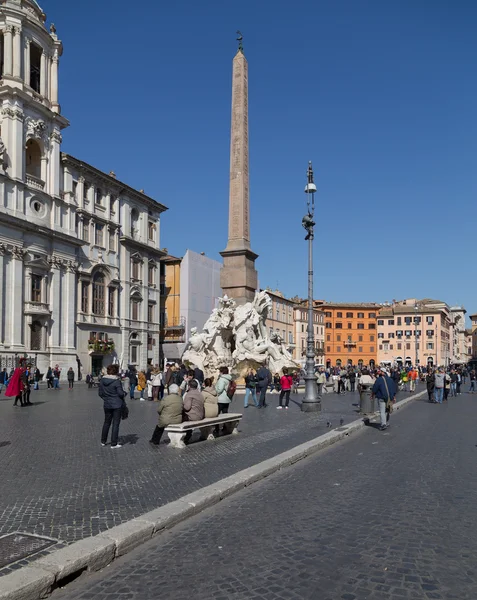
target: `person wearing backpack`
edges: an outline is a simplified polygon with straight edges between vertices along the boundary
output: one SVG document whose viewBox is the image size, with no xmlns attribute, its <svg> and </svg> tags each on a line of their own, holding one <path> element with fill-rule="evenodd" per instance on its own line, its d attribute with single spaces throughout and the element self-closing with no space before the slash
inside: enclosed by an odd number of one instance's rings
<svg viewBox="0 0 477 600">
<path fill-rule="evenodd" d="M 219 367 L 220 374 L 215 387 L 217 392 L 218 398 L 218 414 L 224 413 L 224 414 L 228 413 L 229 407 L 233 397 L 232 388 L 234 384 L 236 388 L 235 382 L 232 381 L 232 377 L 229 373 L 228 367 Z"/>
<path fill-rule="evenodd" d="M 288 410 L 289 408 L 289 404 L 290 394 L 293 382 L 292 376 L 288 374 L 288 370 L 285 366 L 282 370 L 284 375 L 280 379 L 280 384 L 281 388 L 279 402 L 279 406 L 277 406 L 277 409 L 282 410 L 282 404 L 283 398 L 285 395 L 285 409 Z"/>
</svg>

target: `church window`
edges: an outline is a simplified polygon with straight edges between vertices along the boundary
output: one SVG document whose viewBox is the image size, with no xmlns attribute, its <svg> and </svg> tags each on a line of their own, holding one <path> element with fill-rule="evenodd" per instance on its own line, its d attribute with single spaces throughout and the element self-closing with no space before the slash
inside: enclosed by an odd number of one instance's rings
<svg viewBox="0 0 477 600">
<path fill-rule="evenodd" d="M 84 314 L 89 312 L 89 283 L 87 282 L 82 282 L 81 295 L 81 310 Z"/>
<path fill-rule="evenodd" d="M 95 245 L 102 247 L 104 246 L 104 226 L 96 223 L 95 228 Z"/>
<path fill-rule="evenodd" d="M 41 302 L 41 297 L 42 277 L 39 275 L 31 275 L 31 302 Z"/>
<path fill-rule="evenodd" d="M 41 351 L 42 341 L 42 324 L 38 321 L 34 321 L 31 325 L 31 338 L 30 349 L 34 351 Z"/>
<path fill-rule="evenodd" d="M 35 177 L 39 179 L 41 176 L 41 150 L 39 145 L 34 139 L 29 139 L 26 145 L 26 173 Z"/>
<path fill-rule="evenodd" d="M 89 221 L 84 221 L 83 226 L 83 241 L 88 242 L 89 242 L 89 229 L 90 225 Z"/>
<path fill-rule="evenodd" d="M 110 230 L 109 233 L 109 249 L 110 251 L 114 251 L 115 249 L 115 234 L 114 230 Z"/>
<path fill-rule="evenodd" d="M 155 308 L 154 304 L 150 303 L 148 305 L 148 322 L 150 323 L 154 323 L 154 316 Z"/>
<path fill-rule="evenodd" d="M 150 241 L 154 241 L 155 240 L 155 236 L 156 226 L 154 222 L 150 221 L 148 223 L 148 238 Z"/>
<path fill-rule="evenodd" d="M 30 87 L 34 89 L 38 93 L 40 93 L 41 67 L 41 59 L 42 51 L 40 47 L 33 43 L 30 43 Z"/>
<path fill-rule="evenodd" d="M 95 203 L 101 205 L 103 200 L 103 196 L 101 188 L 96 188 L 95 193 Z"/>
<path fill-rule="evenodd" d="M 105 282 L 104 277 L 101 273 L 97 273 L 93 279 L 93 314 L 98 315 L 105 315 Z"/>
<path fill-rule="evenodd" d="M 111 287 L 109 288 L 108 289 L 108 316 L 113 317 L 115 316 L 115 296 L 116 298 L 115 292 L 115 288 Z"/>
<path fill-rule="evenodd" d="M 130 347 L 130 360 L 132 364 L 136 364 L 137 362 L 137 345 L 136 347 L 135 345 Z"/>
<path fill-rule="evenodd" d="M 131 319 L 134 320 L 139 320 L 140 308 L 140 300 L 137 298 L 133 298 L 131 301 Z"/>
<path fill-rule="evenodd" d="M 155 274 L 156 268 L 155 264 L 150 263 L 148 266 L 148 285 L 151 286 L 155 285 Z"/>
<path fill-rule="evenodd" d="M 131 237 L 135 238 L 138 233 L 138 229 L 139 213 L 136 209 L 132 209 L 131 212 Z"/>
<path fill-rule="evenodd" d="M 136 258 L 132 258 L 131 261 L 131 275 L 132 279 L 140 280 L 141 276 L 141 264 L 140 260 Z"/>
</svg>

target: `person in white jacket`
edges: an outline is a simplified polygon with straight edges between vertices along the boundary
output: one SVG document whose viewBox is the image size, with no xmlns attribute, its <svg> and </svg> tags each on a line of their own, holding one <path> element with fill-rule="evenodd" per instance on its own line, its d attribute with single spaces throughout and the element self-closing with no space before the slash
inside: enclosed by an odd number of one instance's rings
<svg viewBox="0 0 477 600">
<path fill-rule="evenodd" d="M 152 394 L 152 399 L 157 402 L 162 399 L 164 391 L 164 380 L 162 372 L 157 369 L 155 369 L 152 374 L 151 380 Z"/>
</svg>

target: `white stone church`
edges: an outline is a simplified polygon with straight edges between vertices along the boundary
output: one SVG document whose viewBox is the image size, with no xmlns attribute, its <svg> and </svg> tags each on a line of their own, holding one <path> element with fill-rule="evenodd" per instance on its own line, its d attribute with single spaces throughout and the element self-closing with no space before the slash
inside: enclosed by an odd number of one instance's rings
<svg viewBox="0 0 477 600">
<path fill-rule="evenodd" d="M 95 372 L 115 361 L 125 368 L 131 363 L 143 369 L 148 363 L 159 364 L 160 298 L 160 258 L 167 254 L 160 249 L 160 215 L 167 208 L 144 194 L 117 180 L 113 172 L 106 174 L 82 161 L 61 152 L 62 130 L 70 124 L 62 114 L 58 99 L 58 67 L 63 48 L 53 25 L 47 31 L 45 14 L 34 0 L 2 0 L 0 7 L 0 97 L 0 366 L 9 366 L 20 356 L 27 356 L 37 363 L 42 373 L 51 365 L 59 364 L 64 370 L 71 366 L 79 373 Z"/>
</svg>

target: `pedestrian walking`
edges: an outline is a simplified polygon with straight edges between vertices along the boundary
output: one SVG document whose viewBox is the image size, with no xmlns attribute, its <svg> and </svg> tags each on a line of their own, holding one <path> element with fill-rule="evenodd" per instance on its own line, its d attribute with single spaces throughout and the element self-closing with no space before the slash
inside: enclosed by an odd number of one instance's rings
<svg viewBox="0 0 477 600">
<path fill-rule="evenodd" d="M 119 428 L 123 410 L 125 394 L 119 376 L 119 366 L 115 364 L 107 366 L 107 374 L 102 377 L 99 384 L 98 394 L 103 400 L 103 405 L 105 417 L 101 435 L 101 445 L 105 446 L 107 442 L 109 432 L 112 423 L 111 444 L 111 448 L 121 448 L 121 444 L 119 444 Z"/>
<path fill-rule="evenodd" d="M 435 377 L 434 373 L 430 368 L 426 376 L 426 386 L 428 394 L 428 401 L 432 403 L 435 402 L 434 396 L 435 386 Z"/>
<path fill-rule="evenodd" d="M 137 373 L 135 369 L 136 368 L 131 368 L 127 374 L 129 377 L 130 384 L 129 391 L 130 395 L 130 399 L 133 400 L 134 398 L 135 391 L 138 384 L 138 380 Z"/>
<path fill-rule="evenodd" d="M 251 368 L 245 378 L 245 387 L 244 408 L 248 407 L 249 396 L 251 396 L 255 406 L 258 407 L 259 405 L 257 398 L 257 392 L 256 387 L 257 389 L 258 378 L 254 369 Z"/>
<path fill-rule="evenodd" d="M 476 389 L 476 374 L 475 370 L 471 370 L 469 374 L 470 382 L 469 394 L 470 393 L 475 393 Z"/>
<path fill-rule="evenodd" d="M 449 373 L 444 373 L 444 395 L 443 399 L 447 402 L 450 391 L 451 385 L 451 378 Z"/>
<path fill-rule="evenodd" d="M 444 392 L 445 377 L 444 372 L 441 367 L 435 375 L 435 402 L 441 404 L 442 404 L 443 400 Z"/>
<path fill-rule="evenodd" d="M 410 392 L 414 392 L 416 388 L 416 384 L 419 376 L 417 369 L 413 367 L 409 372 L 408 374 L 408 378 L 410 385 Z"/>
<path fill-rule="evenodd" d="M 461 389 L 462 379 L 462 375 L 460 370 L 458 370 L 456 374 L 457 375 L 456 388 L 456 395 L 461 395 Z"/>
<path fill-rule="evenodd" d="M 68 370 L 67 374 L 68 386 L 70 392 L 73 389 L 74 383 L 75 374 L 73 369 L 71 366 Z"/>
<path fill-rule="evenodd" d="M 159 369 L 155 369 L 152 374 L 151 380 L 152 388 L 152 397 L 153 401 L 158 401 L 162 398 L 164 390 L 163 378 L 163 374 L 161 373 Z"/>
<path fill-rule="evenodd" d="M 384 430 L 389 426 L 388 422 L 392 411 L 395 400 L 395 388 L 393 380 L 388 376 L 386 372 L 379 368 L 378 371 L 378 376 L 372 388 L 372 396 L 378 398 L 379 406 L 381 425 L 379 429 Z"/>
<path fill-rule="evenodd" d="M 350 369 L 348 376 L 349 381 L 350 389 L 351 392 L 355 392 L 356 378 L 356 372 L 354 368 Z"/>
<path fill-rule="evenodd" d="M 39 390 L 39 384 L 41 377 L 40 369 L 37 366 L 34 371 L 34 390 Z"/>
<path fill-rule="evenodd" d="M 257 374 L 258 381 L 257 384 L 257 389 L 260 393 L 259 404 L 258 409 L 267 407 L 266 399 L 266 395 L 268 386 L 272 384 L 272 377 L 271 373 L 267 367 L 263 365 L 258 369 Z"/>
<path fill-rule="evenodd" d="M 285 396 L 285 409 L 288 410 L 289 408 L 289 404 L 290 394 L 293 382 L 292 376 L 288 374 L 288 370 L 285 366 L 282 370 L 283 374 L 280 380 L 280 386 L 281 388 L 279 400 L 279 404 L 276 409 L 282 410 L 282 405 L 283 399 Z"/>
<path fill-rule="evenodd" d="M 323 369 L 320 369 L 317 375 L 317 381 L 318 395 L 322 395 L 326 382 L 326 375 Z"/>
<path fill-rule="evenodd" d="M 451 382 L 450 387 L 450 396 L 454 398 L 457 394 L 457 374 L 456 372 L 453 368 L 450 373 L 450 378 Z"/>
<path fill-rule="evenodd" d="M 4 368 L 0 373 L 0 394 L 3 390 L 3 388 L 7 386 L 8 382 L 8 373 L 6 368 Z"/>
<path fill-rule="evenodd" d="M 60 370 L 58 366 L 57 364 L 53 370 L 53 389 L 58 390 L 60 389 L 59 383 L 60 377 Z"/>
<path fill-rule="evenodd" d="M 54 378 L 53 374 L 53 370 L 51 366 L 49 366 L 47 372 L 46 376 L 47 384 L 47 389 L 53 389 L 53 382 Z"/>
<path fill-rule="evenodd" d="M 140 399 L 141 401 L 145 401 L 144 394 L 147 384 L 146 374 L 144 371 L 140 371 L 138 377 L 137 385 L 137 389 L 140 393 Z"/>
</svg>

